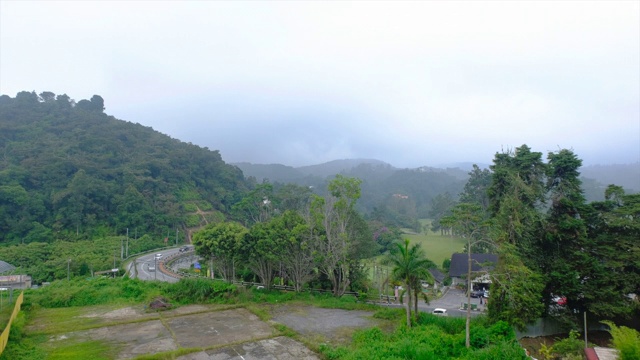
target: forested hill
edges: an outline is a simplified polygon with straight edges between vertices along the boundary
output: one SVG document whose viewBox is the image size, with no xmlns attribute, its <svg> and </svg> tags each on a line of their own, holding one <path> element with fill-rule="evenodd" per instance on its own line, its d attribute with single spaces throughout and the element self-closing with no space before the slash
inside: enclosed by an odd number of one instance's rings
<svg viewBox="0 0 640 360">
<path fill-rule="evenodd" d="M 127 228 L 140 234 L 161 235 L 185 227 L 196 226 L 207 217 L 223 218 L 231 205 L 241 199 L 247 187 L 241 170 L 224 162 L 218 152 L 182 142 L 141 125 L 119 120 L 104 113 L 104 100 L 96 95 L 89 100 L 81 100 L 76 103 L 67 96 L 50 93 L 20 92 L 13 98 L 3 94 L 0 99 L 0 243 L 11 243 L 123 234 Z"/>
</svg>

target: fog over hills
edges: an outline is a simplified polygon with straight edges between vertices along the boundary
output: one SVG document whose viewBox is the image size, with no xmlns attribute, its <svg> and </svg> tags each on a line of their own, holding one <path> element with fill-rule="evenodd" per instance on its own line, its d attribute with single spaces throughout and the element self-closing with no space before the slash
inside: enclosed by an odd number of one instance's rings
<svg viewBox="0 0 640 360">
<path fill-rule="evenodd" d="M 367 165 L 374 169 L 378 169 L 378 175 L 383 176 L 382 172 L 391 173 L 401 169 L 381 160 L 373 159 L 341 159 L 315 165 L 296 167 L 279 164 L 254 164 L 246 162 L 232 164 L 239 167 L 247 177 L 253 177 L 259 182 L 265 179 L 274 182 L 316 183 L 322 179 L 342 173 L 350 173 L 354 169 L 364 165 Z M 640 163 L 634 164 L 619 164 L 582 166 L 581 171 L 585 192 L 589 200 L 599 200 L 603 199 L 604 190 L 608 184 L 622 185 L 628 193 L 640 192 Z M 439 172 L 446 173 L 460 180 L 466 180 L 474 164 L 470 162 L 442 164 L 438 167 L 423 167 L 408 169 L 423 172 Z M 481 168 L 488 168 L 490 164 L 476 164 Z"/>
</svg>

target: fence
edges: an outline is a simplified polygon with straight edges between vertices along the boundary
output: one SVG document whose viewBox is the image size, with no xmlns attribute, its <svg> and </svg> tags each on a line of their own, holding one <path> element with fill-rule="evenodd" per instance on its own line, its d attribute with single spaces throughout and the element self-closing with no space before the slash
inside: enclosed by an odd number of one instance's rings
<svg viewBox="0 0 640 360">
<path fill-rule="evenodd" d="M 11 328 L 12 323 L 15 318 L 19 312 L 23 301 L 23 296 L 24 292 L 21 292 L 19 296 L 17 297 L 12 314 L 5 328 L 0 336 L 0 355 L 3 352 L 8 342 L 9 335 Z"/>
</svg>

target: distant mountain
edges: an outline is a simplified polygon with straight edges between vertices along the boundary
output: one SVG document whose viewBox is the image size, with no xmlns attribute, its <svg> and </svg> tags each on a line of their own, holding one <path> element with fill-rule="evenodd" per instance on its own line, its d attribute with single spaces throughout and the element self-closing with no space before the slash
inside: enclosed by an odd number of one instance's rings
<svg viewBox="0 0 640 360">
<path fill-rule="evenodd" d="M 435 168 L 447 169 L 448 168 L 457 168 L 464 171 L 468 172 L 472 170 L 474 164 L 478 166 L 481 169 L 488 169 L 490 166 L 490 164 L 479 163 L 469 162 L 459 162 L 455 163 L 450 163 L 438 164 Z"/>
<path fill-rule="evenodd" d="M 266 179 L 272 182 L 295 183 L 306 176 L 303 172 L 296 168 L 280 164 L 254 164 L 246 162 L 232 164 L 239 168 L 246 177 L 254 177 L 259 184 Z"/>
<path fill-rule="evenodd" d="M 335 160 L 317 165 L 304 166 L 297 168 L 298 170 L 306 175 L 316 176 L 322 178 L 331 177 L 335 175 L 352 169 L 363 164 L 367 164 L 377 166 L 384 166 L 391 167 L 391 165 L 379 160 L 371 159 L 343 159 L 339 160 Z"/>
<path fill-rule="evenodd" d="M 601 165 L 594 165 L 582 167 L 580 170 L 582 177 L 595 180 L 605 188 L 610 184 L 621 186 L 626 190 L 632 192 L 640 192 L 640 163 L 636 163 L 634 164 L 623 164 Z"/>
</svg>

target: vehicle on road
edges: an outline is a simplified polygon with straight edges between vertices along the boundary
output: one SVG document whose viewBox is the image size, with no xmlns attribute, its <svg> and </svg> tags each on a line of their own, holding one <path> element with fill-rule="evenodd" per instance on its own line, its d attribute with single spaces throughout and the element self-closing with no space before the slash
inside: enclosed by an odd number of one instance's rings
<svg viewBox="0 0 640 360">
<path fill-rule="evenodd" d="M 159 260 L 160 259 L 162 258 L 162 254 L 160 253 L 159 253 L 155 255 L 155 259 Z"/>
<path fill-rule="evenodd" d="M 442 308 L 435 308 L 432 312 L 432 314 L 442 316 L 447 316 L 447 310 Z"/>
</svg>

